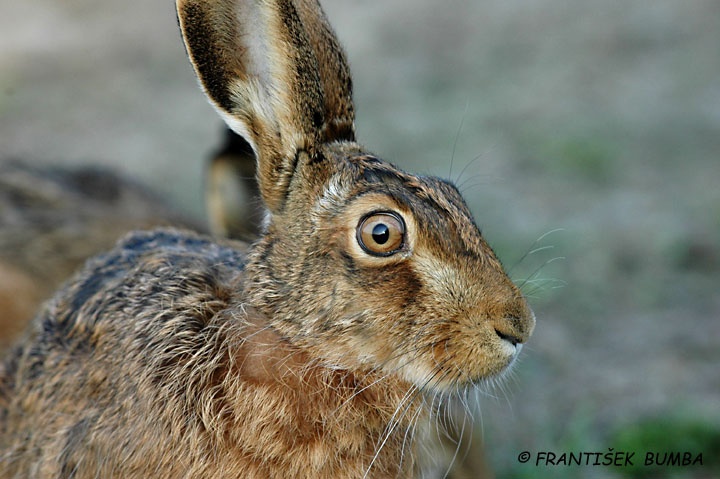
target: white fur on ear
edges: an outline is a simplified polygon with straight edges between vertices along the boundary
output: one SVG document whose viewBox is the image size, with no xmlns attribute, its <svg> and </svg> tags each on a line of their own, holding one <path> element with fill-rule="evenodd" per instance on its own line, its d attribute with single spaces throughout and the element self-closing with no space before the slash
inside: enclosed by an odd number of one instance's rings
<svg viewBox="0 0 720 479">
<path fill-rule="evenodd" d="M 245 58 L 245 66 L 249 78 L 257 78 L 261 85 L 269 85 L 274 81 L 272 73 L 269 68 L 268 59 L 270 55 L 270 49 L 267 35 L 269 19 L 266 10 L 254 7 L 245 2 L 235 2 L 235 15 L 238 25 L 242 25 L 242 42 L 244 46 L 243 54 Z"/>
</svg>

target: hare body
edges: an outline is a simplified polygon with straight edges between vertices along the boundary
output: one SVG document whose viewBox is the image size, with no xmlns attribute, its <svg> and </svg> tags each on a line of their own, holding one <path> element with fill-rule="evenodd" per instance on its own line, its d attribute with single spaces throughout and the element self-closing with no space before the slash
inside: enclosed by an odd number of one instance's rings
<svg viewBox="0 0 720 479">
<path fill-rule="evenodd" d="M 111 252 L 90 262 L 39 314 L 30 332 L 9 357 L 0 376 L 0 469 L 4 477 L 176 477 L 209 478 L 242 477 L 407 477 L 424 472 L 416 453 L 429 408 L 426 399 L 457 391 L 507 371 L 534 328 L 534 317 L 518 288 L 512 283 L 478 229 L 458 190 L 445 180 L 408 174 L 375 156 L 355 141 L 351 83 L 344 55 L 318 4 L 313 0 L 178 0 L 178 16 L 190 59 L 213 106 L 249 147 L 257 160 L 258 188 L 266 211 L 262 234 L 255 243 L 217 243 L 188 232 L 165 230 L 131 235 Z"/>
<path fill-rule="evenodd" d="M 266 317 L 241 300 L 246 286 L 242 244 L 222 246 L 188 232 L 162 230 L 129 236 L 113 251 L 95 259 L 38 315 L 34 339 L 15 351 L 6 365 L 2 394 L 0 475 L 5 478 L 24 477 L 124 478 L 319 477 L 361 477 L 407 387 L 396 380 L 379 381 L 378 373 L 341 371 L 322 364 L 274 331 Z M 401 446 L 386 447 L 375 464 L 380 476 L 398 477 Z M 402 441 L 403 436 L 395 433 L 390 441 Z M 408 418 L 397 426 L 404 432 Z"/>
</svg>

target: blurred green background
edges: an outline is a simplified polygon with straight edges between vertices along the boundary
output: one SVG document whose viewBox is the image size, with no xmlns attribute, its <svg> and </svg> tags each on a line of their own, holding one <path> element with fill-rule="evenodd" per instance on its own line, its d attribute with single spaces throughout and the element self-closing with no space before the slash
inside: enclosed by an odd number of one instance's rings
<svg viewBox="0 0 720 479">
<path fill-rule="evenodd" d="M 331 0 L 324 6 L 348 53 L 354 75 L 358 138 L 370 149 L 407 170 L 452 178 L 460 185 L 484 233 L 516 280 L 530 297 L 538 319 L 536 331 L 511 379 L 480 394 L 477 430 L 483 435 L 489 459 L 499 477 L 702 477 L 718 477 L 720 421 L 720 29 L 720 3 L 716 0 L 491 0 L 485 1 Z M 40 165 L 107 164 L 141 180 L 191 216 L 203 217 L 202 183 L 204 162 L 221 137 L 220 122 L 198 89 L 177 30 L 172 0 L 0 0 L 0 158 L 17 158 Z M 589 452 L 649 449 L 705 453 L 703 468 L 628 469 L 597 467 L 537 467 L 517 463 L 520 451 Z"/>
</svg>

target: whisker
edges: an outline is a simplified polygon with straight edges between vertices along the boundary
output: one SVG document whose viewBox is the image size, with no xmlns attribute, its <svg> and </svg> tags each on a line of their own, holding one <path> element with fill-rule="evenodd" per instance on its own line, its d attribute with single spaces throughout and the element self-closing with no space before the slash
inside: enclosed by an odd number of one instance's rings
<svg viewBox="0 0 720 479">
<path fill-rule="evenodd" d="M 477 173 L 466 178 L 460 183 L 456 185 L 459 191 L 463 192 L 471 191 L 481 184 L 492 184 L 490 180 L 494 179 L 497 180 L 498 178 L 493 176 L 486 173 Z M 476 157 L 476 159 L 480 159 L 480 157 Z"/>
<path fill-rule="evenodd" d="M 418 421 L 422 413 L 422 408 L 417 408 L 410 421 L 411 425 L 406 431 L 404 436 L 401 448 L 401 453 L 400 464 L 401 466 L 404 459 L 405 453 L 405 449 L 408 445 L 412 443 L 412 439 L 414 438 Z"/>
<path fill-rule="evenodd" d="M 467 413 L 463 417 L 462 425 L 460 429 L 455 450 L 449 464 L 443 477 L 443 479 L 448 478 L 451 472 L 452 468 L 456 461 L 463 443 L 463 438 L 465 433 L 465 429 L 467 424 Z M 466 447 L 465 456 L 468 454 L 470 446 L 470 441 L 468 441 L 468 445 Z M 454 430 L 458 431 L 457 430 L 457 425 L 454 425 Z"/>
<path fill-rule="evenodd" d="M 529 281 L 537 281 L 536 276 L 541 273 L 539 272 L 544 268 L 550 264 L 556 261 L 561 261 L 566 258 L 563 256 L 557 256 L 554 258 L 552 258 L 546 261 L 535 269 L 531 275 L 526 278 L 518 285 L 518 289 L 519 287 L 521 291 Z M 532 292 L 537 292 L 537 289 L 534 291 Z"/>
<path fill-rule="evenodd" d="M 411 353 L 417 353 L 417 354 L 409 358 L 404 362 L 391 369 L 380 377 L 356 391 L 341 404 L 336 409 L 333 413 L 333 415 L 356 397 L 375 385 L 392 376 L 398 371 L 419 358 L 421 352 L 429 345 L 421 345 L 416 347 L 406 350 L 390 358 L 372 369 L 370 373 L 382 370 L 388 363 L 396 359 Z"/>
<path fill-rule="evenodd" d="M 532 286 L 532 289 L 528 289 L 523 291 L 525 296 L 530 298 L 535 297 L 536 293 L 543 290 L 550 289 L 550 290 L 559 289 L 567 286 L 567 282 L 559 279 L 549 278 L 539 278 L 526 281 L 526 284 Z"/>
<path fill-rule="evenodd" d="M 379 443 L 374 456 L 363 477 L 367 478 L 370 471 L 379 456 L 380 453 L 417 399 L 432 381 L 437 379 L 438 375 L 442 372 L 444 373 L 440 378 L 441 381 L 448 375 L 448 370 L 443 371 L 444 363 L 440 367 L 432 372 L 424 382 L 419 386 L 414 384 L 404 395 L 380 438 Z"/>
<path fill-rule="evenodd" d="M 469 101 L 467 101 L 465 107 L 463 114 L 461 118 L 459 126 L 454 139 L 450 161 L 449 172 L 448 177 L 452 180 L 452 170 L 456 152 L 457 145 L 462 131 L 463 126 L 469 107 Z"/>
<path fill-rule="evenodd" d="M 531 250 L 526 254 L 526 258 L 527 257 L 542 251 L 551 250 L 555 248 L 555 246 L 553 245 L 546 245 L 548 246 L 539 247 Z"/>
<path fill-rule="evenodd" d="M 482 155 L 477 155 L 465 165 L 458 175 L 457 179 L 458 183 L 468 168 L 482 157 Z M 482 176 L 482 174 L 477 174 L 479 175 L 474 175 L 462 181 L 462 183 L 458 185 L 458 189 L 461 189 L 462 185 L 466 184 L 468 180 L 474 178 L 478 176 Z"/>
<path fill-rule="evenodd" d="M 379 439 L 379 444 L 376 448 L 376 451 L 363 477 L 363 478 L 367 478 L 370 471 L 377 460 L 381 452 L 385 445 L 391 437 L 393 433 L 400 423 L 411 406 L 418 391 L 417 386 L 413 385 L 404 395 L 395 411 L 391 417 L 388 424 Z"/>
<path fill-rule="evenodd" d="M 537 245 L 550 235 L 555 233 L 564 231 L 564 228 L 557 228 L 547 232 L 543 234 L 539 237 L 533 242 L 525 253 L 517 260 L 513 266 L 508 269 L 509 276 L 515 268 L 531 255 L 544 250 L 544 248 L 550 249 L 553 247 L 544 247 L 536 248 Z"/>
<path fill-rule="evenodd" d="M 550 264 L 557 261 L 566 259 L 567 257 L 559 256 L 550 259 L 546 261 L 541 265 L 530 275 L 518 285 L 518 288 L 522 289 L 529 281 L 533 279 L 539 274 L 541 270 Z"/>
</svg>

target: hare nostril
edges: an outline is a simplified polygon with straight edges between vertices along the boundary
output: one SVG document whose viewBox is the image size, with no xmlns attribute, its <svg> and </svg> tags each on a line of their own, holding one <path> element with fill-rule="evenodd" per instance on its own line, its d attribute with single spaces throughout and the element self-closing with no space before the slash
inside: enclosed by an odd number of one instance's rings
<svg viewBox="0 0 720 479">
<path fill-rule="evenodd" d="M 517 346 L 518 344 L 522 342 L 522 340 L 516 336 L 502 332 L 496 329 L 495 331 L 499 338 L 506 341 L 510 342 L 513 346 Z"/>
</svg>

